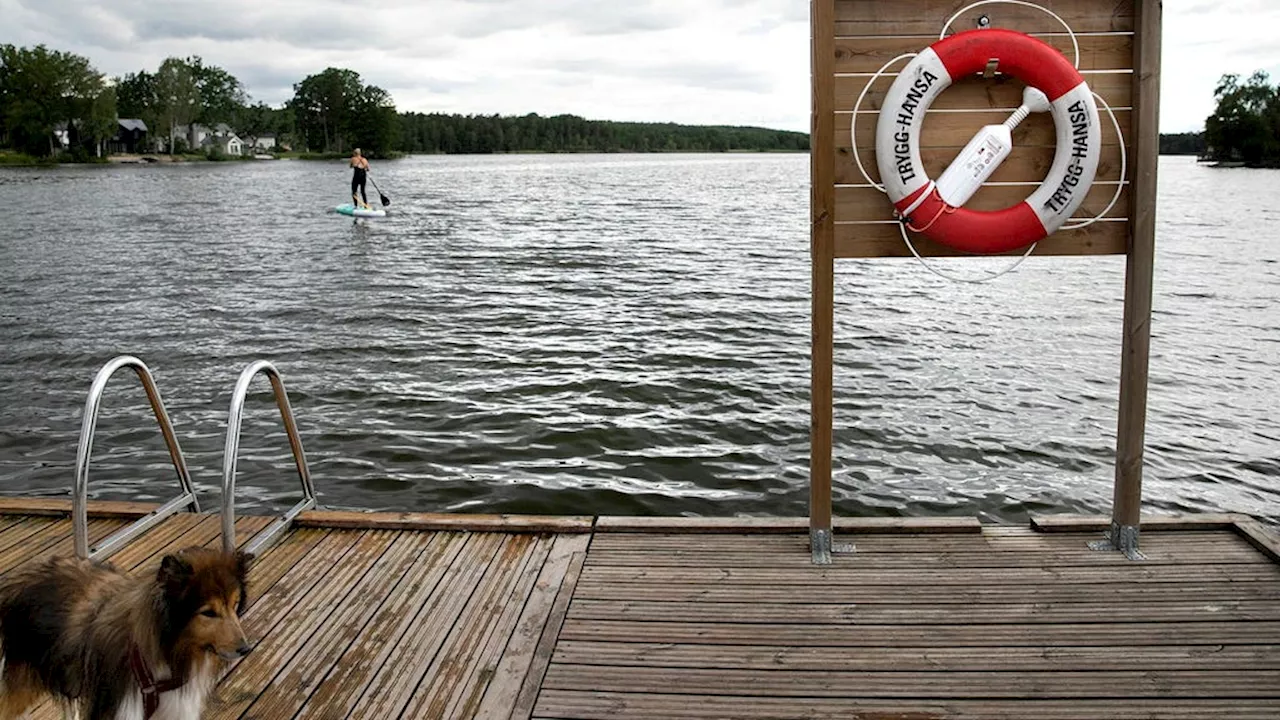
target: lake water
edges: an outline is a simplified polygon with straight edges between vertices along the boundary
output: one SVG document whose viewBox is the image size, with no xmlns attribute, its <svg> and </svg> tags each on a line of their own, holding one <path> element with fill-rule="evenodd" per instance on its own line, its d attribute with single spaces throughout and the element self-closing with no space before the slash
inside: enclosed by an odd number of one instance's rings
<svg viewBox="0 0 1280 720">
<path fill-rule="evenodd" d="M 0 169 L 0 493 L 61 495 L 71 486 L 84 401 L 95 371 L 116 354 L 136 354 L 154 371 L 206 507 L 218 503 L 228 404 L 238 373 L 255 358 L 274 361 L 290 392 L 322 505 L 341 508 L 604 514 L 805 515 L 807 511 L 809 323 L 808 158 L 802 155 L 425 157 L 375 164 L 373 176 L 393 201 L 390 219 L 358 224 L 325 211 L 344 200 L 348 175 L 340 162 Z M 907 260 L 838 262 L 835 496 L 838 514 L 970 515 L 1013 522 L 1039 511 L 1110 512 L 1123 288 L 1123 258 L 1031 258 L 1011 276 L 980 286 L 948 283 Z M 1280 519 L 1280 308 L 1280 173 L 1204 168 L 1185 158 L 1162 158 L 1145 495 L 1151 510 L 1244 512 Z M 90 478 L 97 497 L 151 499 L 171 494 L 173 473 L 137 381 L 125 370 L 107 386 Z M 296 495 L 297 479 L 265 379 L 258 379 L 247 407 L 237 478 L 242 507 L 281 509 Z M 944 263 L 959 273 L 1003 261 L 961 260 Z"/>
</svg>

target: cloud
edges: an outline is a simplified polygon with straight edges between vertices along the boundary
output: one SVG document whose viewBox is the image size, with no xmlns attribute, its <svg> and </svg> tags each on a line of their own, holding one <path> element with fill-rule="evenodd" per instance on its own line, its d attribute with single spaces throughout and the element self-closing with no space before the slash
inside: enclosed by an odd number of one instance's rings
<svg viewBox="0 0 1280 720">
<path fill-rule="evenodd" d="M 239 76 L 253 98 L 277 105 L 291 96 L 293 84 L 327 67 L 347 67 L 392 93 L 399 109 L 425 112 L 577 114 L 600 119 L 755 124 L 805 131 L 809 126 L 809 2 L 799 0 L 633 0 L 624 3 L 589 0 L 221 0 L 217 3 L 189 0 L 0 0 L 0 41 L 30 46 L 39 43 L 88 56 L 99 69 L 111 75 L 156 68 L 165 57 L 196 55 Z M 1272 0 L 1166 3 L 1161 121 L 1163 131 L 1198 130 L 1213 107 L 1212 89 L 1223 72 L 1248 75 L 1261 68 L 1280 78 L 1280 45 L 1273 41 L 1280 5 Z"/>
</svg>

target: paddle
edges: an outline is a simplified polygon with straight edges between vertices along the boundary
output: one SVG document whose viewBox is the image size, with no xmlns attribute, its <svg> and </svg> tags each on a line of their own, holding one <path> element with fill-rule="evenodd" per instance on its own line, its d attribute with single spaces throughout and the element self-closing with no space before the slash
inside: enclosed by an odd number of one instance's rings
<svg viewBox="0 0 1280 720">
<path fill-rule="evenodd" d="M 376 183 L 372 178 L 371 175 L 367 174 L 368 179 L 373 185 L 375 189 L 379 194 L 381 203 L 384 207 L 388 207 L 391 203 L 391 201 L 378 187 Z"/>
</svg>

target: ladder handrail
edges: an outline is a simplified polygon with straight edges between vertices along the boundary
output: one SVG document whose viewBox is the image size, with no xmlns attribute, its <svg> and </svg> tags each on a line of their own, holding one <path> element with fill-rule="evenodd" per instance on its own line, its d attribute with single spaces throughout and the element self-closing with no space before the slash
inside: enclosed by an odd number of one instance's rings
<svg viewBox="0 0 1280 720">
<path fill-rule="evenodd" d="M 287 434 L 303 490 L 303 499 L 287 511 L 245 545 L 244 552 L 252 555 L 289 527 L 299 513 L 316 507 L 316 497 L 301 441 L 285 387 L 278 371 L 270 361 L 261 360 L 253 362 L 241 373 L 231 400 L 224 456 L 224 469 L 222 493 L 222 534 L 223 548 L 229 552 L 235 550 L 235 479 L 243 408 L 251 382 L 259 372 L 267 375 Z"/>
<path fill-rule="evenodd" d="M 188 469 L 171 422 L 151 372 L 141 359 L 123 354 L 111 360 L 100 369 L 93 382 L 86 402 L 78 448 L 72 515 L 76 554 L 83 559 L 99 559 L 110 555 L 134 538 L 185 507 L 192 512 L 199 512 L 199 505 Z M 101 399 L 107 383 L 113 374 L 124 366 L 133 370 L 142 383 L 152 410 L 157 420 L 180 483 L 182 494 L 128 526 L 117 531 L 93 547 L 89 547 L 87 521 L 87 501 L 88 474 L 92 446 Z"/>
</svg>

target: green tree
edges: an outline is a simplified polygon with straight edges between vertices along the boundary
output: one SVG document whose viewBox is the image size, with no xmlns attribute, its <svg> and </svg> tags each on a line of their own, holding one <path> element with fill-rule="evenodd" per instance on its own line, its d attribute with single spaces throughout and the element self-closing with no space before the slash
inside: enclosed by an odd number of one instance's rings
<svg viewBox="0 0 1280 720">
<path fill-rule="evenodd" d="M 131 73 L 117 79 L 116 84 L 117 106 L 120 117 L 141 119 L 146 125 L 151 134 L 161 133 L 160 110 L 157 75 L 143 71 Z"/>
<path fill-rule="evenodd" d="M 1252 166 L 1280 166 L 1280 88 L 1271 86 L 1266 72 L 1258 71 L 1242 84 L 1238 75 L 1230 74 L 1224 75 L 1215 89 L 1216 108 L 1214 114 L 1206 118 L 1204 138 L 1211 156 L 1220 161 L 1241 161 Z"/>
<path fill-rule="evenodd" d="M 309 149 L 317 149 L 327 152 L 344 152 L 356 145 L 375 155 L 391 151 L 397 139 L 400 124 L 391 98 L 387 92 L 375 86 L 365 86 L 356 72 L 344 69 L 328 68 L 321 73 L 309 76 L 294 86 L 295 95 L 286 106 L 293 111 L 299 137 Z"/>
<path fill-rule="evenodd" d="M 187 127 L 194 122 L 200 110 L 200 96 L 195 77 L 190 66 L 183 60 L 176 58 L 168 58 L 161 65 L 156 74 L 157 122 L 169 135 L 168 152 L 173 155 L 177 141 L 177 132 L 179 127 Z"/>
<path fill-rule="evenodd" d="M 55 141 L 57 130 L 65 128 L 69 142 L 74 145 L 97 142 L 103 137 L 104 115 L 115 113 L 115 96 L 108 88 L 104 77 L 93 68 L 88 59 L 74 54 L 50 50 L 42 45 L 31 48 L 21 48 L 11 45 L 0 45 L 0 125 L 10 143 L 29 153 L 43 156 L 54 155 L 58 150 Z"/>
<path fill-rule="evenodd" d="M 244 88 L 238 79 L 220 67 L 205 64 L 199 56 L 186 58 L 185 62 L 190 71 L 199 95 L 200 110 L 196 115 L 196 121 L 211 127 L 219 123 L 231 124 L 248 101 Z"/>
</svg>

